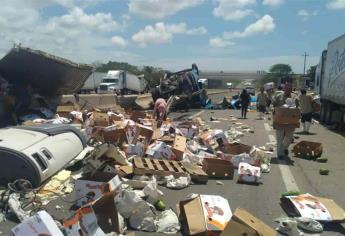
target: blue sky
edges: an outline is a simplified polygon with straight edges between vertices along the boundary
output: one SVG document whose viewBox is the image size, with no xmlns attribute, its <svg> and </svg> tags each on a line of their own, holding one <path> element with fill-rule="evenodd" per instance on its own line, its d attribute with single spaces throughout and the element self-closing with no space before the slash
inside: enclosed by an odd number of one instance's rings
<svg viewBox="0 0 345 236">
<path fill-rule="evenodd" d="M 322 51 L 326 48 L 329 41 L 345 33 L 342 22 L 345 22 L 345 0 L 44 0 L 3 0 L 0 10 L 0 56 L 4 55 L 15 43 L 41 50 L 79 62 L 89 63 L 113 61 L 123 61 L 138 65 L 150 65 L 175 70 L 189 67 L 194 62 L 198 64 L 200 69 L 233 71 L 248 70 L 268 70 L 271 65 L 277 63 L 289 63 L 297 74 L 303 71 L 303 53 L 308 52 L 307 66 L 316 64 Z"/>
</svg>

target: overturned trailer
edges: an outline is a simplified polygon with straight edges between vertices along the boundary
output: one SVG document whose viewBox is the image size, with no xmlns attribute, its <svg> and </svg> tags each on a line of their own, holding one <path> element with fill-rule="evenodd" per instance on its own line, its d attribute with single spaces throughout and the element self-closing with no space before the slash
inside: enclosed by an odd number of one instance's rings
<svg viewBox="0 0 345 236">
<path fill-rule="evenodd" d="M 179 98 L 174 100 L 173 106 L 178 108 L 181 107 L 196 108 L 205 107 L 207 100 L 207 93 L 205 89 L 202 85 L 203 84 L 198 82 L 199 78 L 199 70 L 196 64 L 192 64 L 192 68 L 180 71 L 173 73 L 166 73 L 163 79 L 161 79 L 160 84 L 155 88 L 151 91 L 153 99 L 163 98 L 167 100 L 173 96 L 177 96 Z"/>
<path fill-rule="evenodd" d="M 14 46 L 0 61 L 0 77 L 4 78 L 9 84 L 6 94 L 0 97 L 0 127 L 17 124 L 18 118 L 13 118 L 13 114 L 18 117 L 28 114 L 36 114 L 44 118 L 50 118 L 41 113 L 43 107 L 53 111 L 60 102 L 63 94 L 73 94 L 80 90 L 86 80 L 93 71 L 93 67 L 85 64 L 79 64 L 41 51 L 19 46 Z"/>
<path fill-rule="evenodd" d="M 0 60 L 0 75 L 6 79 L 10 84 L 20 84 L 29 85 L 42 95 L 53 95 L 72 94 L 80 90 L 89 76 L 91 75 L 93 68 L 88 65 L 75 63 L 66 59 L 51 55 L 42 51 L 16 46 L 11 49 L 9 53 Z"/>
</svg>

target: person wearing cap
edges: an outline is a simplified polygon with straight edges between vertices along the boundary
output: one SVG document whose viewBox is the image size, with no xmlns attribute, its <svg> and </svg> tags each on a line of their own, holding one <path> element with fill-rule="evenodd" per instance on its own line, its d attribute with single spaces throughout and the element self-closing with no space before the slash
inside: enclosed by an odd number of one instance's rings
<svg viewBox="0 0 345 236">
<path fill-rule="evenodd" d="M 298 99 L 299 106 L 301 113 L 301 121 L 303 125 L 303 133 L 308 134 L 309 134 L 310 125 L 311 125 L 312 118 L 313 106 L 312 108 L 313 98 L 309 95 L 307 95 L 307 91 L 305 89 L 301 89 L 301 94 Z"/>
<path fill-rule="evenodd" d="M 288 156 L 289 152 L 288 151 L 289 146 L 292 142 L 293 140 L 293 136 L 295 128 L 291 126 L 287 125 L 281 125 L 283 126 L 279 126 L 275 127 L 276 131 L 277 147 L 277 154 L 279 159 L 283 159 L 283 158 Z M 277 91 L 274 96 L 273 99 L 272 103 L 274 108 L 281 107 L 287 104 L 290 106 L 296 105 L 291 103 L 296 103 L 296 99 L 295 101 L 291 96 L 292 90 L 292 85 L 289 83 L 285 83 L 283 91 Z"/>
<path fill-rule="evenodd" d="M 154 113 L 154 118 L 157 120 L 165 120 L 167 115 L 166 113 L 167 105 L 167 104 L 165 100 L 166 99 L 160 98 L 156 100 L 153 113 Z"/>
</svg>

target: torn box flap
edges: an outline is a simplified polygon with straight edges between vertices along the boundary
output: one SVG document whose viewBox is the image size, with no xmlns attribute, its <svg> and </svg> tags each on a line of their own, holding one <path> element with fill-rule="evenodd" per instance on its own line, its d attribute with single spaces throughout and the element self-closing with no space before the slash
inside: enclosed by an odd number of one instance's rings
<svg viewBox="0 0 345 236">
<path fill-rule="evenodd" d="M 344 209 L 337 204 L 336 204 L 334 200 L 325 198 L 317 197 L 317 198 L 327 209 L 330 213 L 332 217 L 333 221 L 344 221 L 345 219 L 345 213 Z"/>
<path fill-rule="evenodd" d="M 70 218 L 63 221 L 63 225 L 65 229 L 67 236 L 77 236 L 87 234 L 85 235 L 96 236 L 105 236 L 105 234 L 99 226 L 97 220 L 96 216 L 93 210 L 91 205 L 86 205 L 77 210 L 77 212 Z"/>
<path fill-rule="evenodd" d="M 98 224 L 102 230 L 106 233 L 115 232 L 121 234 L 123 233 L 125 229 L 124 220 L 122 216 L 118 213 L 115 203 L 114 199 L 116 194 L 115 192 L 111 192 L 104 195 L 93 204 L 92 207 L 94 211 L 97 218 Z"/>
<path fill-rule="evenodd" d="M 200 197 L 196 197 L 196 198 L 183 201 L 180 201 L 179 205 L 180 209 L 181 216 L 186 223 L 187 231 L 188 235 L 208 236 L 206 223 L 203 214 L 203 209 L 201 203 Z"/>
<path fill-rule="evenodd" d="M 242 229 L 241 229 L 243 232 L 244 228 L 250 228 L 256 231 L 256 235 L 263 236 L 277 236 L 277 235 L 276 231 L 254 216 L 245 210 L 241 208 L 237 208 L 235 211 L 233 216 L 230 222 L 234 221 L 239 223 L 243 225 Z M 228 224 L 224 231 L 223 231 L 222 235 L 234 235 L 230 233 L 232 233 L 234 229 L 235 228 L 231 228 L 232 224 Z M 235 235 L 244 235 L 242 234 L 234 234 Z"/>
</svg>

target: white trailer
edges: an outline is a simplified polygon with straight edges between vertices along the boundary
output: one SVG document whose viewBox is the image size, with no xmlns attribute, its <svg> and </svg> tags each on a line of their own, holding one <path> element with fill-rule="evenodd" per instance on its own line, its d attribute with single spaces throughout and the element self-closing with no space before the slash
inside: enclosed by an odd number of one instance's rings
<svg viewBox="0 0 345 236">
<path fill-rule="evenodd" d="M 99 90 L 98 88 L 99 93 L 116 93 L 121 94 L 136 93 L 140 93 L 144 92 L 147 87 L 147 84 L 145 80 L 143 75 L 138 76 L 122 70 L 110 70 L 105 77 L 104 76 L 100 85 L 99 86 Z"/>
<path fill-rule="evenodd" d="M 344 124 L 345 118 L 345 47 L 345 34 L 328 43 L 327 51 L 323 52 L 318 66 L 316 71 L 315 86 L 320 96 L 321 105 L 320 120 L 323 122 L 331 124 L 334 123 L 340 124 Z"/>
</svg>

